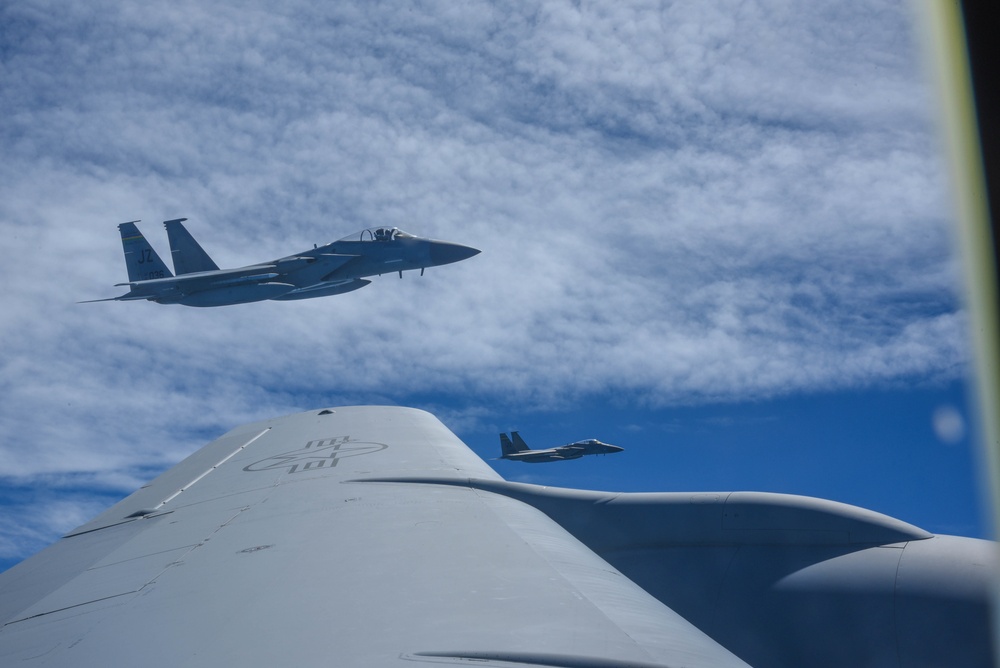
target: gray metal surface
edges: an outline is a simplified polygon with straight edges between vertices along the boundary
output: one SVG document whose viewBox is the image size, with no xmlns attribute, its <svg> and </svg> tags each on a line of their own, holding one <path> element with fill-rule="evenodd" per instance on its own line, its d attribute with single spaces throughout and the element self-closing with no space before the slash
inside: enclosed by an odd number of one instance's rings
<svg viewBox="0 0 1000 668">
<path fill-rule="evenodd" d="M 456 480 L 429 477 L 409 479 L 411 484 L 468 486 L 516 499 L 541 510 L 622 573 L 752 665 L 788 668 L 860 666 L 917 667 L 992 666 L 989 594 L 997 574 L 996 543 L 976 539 L 934 535 L 902 521 L 858 507 L 810 497 L 752 492 L 658 493 L 622 494 L 553 488 L 489 479 Z"/>
<path fill-rule="evenodd" d="M 89 523 L 0 576 L 0 664 L 34 666 L 275 666 L 373 666 L 420 662 L 445 665 L 658 666 L 740 666 L 744 663 L 622 574 L 540 510 L 513 497 L 462 484 L 461 480 L 504 482 L 430 414 L 406 408 L 351 407 L 295 415 L 241 427 L 215 441 Z M 459 484 L 414 484 L 413 478 L 430 478 Z"/>
<path fill-rule="evenodd" d="M 929 533 L 904 522 L 853 506 L 807 497 L 749 492 L 624 494 L 552 488 L 505 481 L 432 416 L 422 411 L 393 407 L 348 407 L 294 415 L 235 428 L 44 551 L 0 575 L 0 666 L 388 665 L 405 663 L 500 666 L 769 666 L 987 667 L 991 665 L 988 595 L 997 573 L 995 543 Z"/>
</svg>

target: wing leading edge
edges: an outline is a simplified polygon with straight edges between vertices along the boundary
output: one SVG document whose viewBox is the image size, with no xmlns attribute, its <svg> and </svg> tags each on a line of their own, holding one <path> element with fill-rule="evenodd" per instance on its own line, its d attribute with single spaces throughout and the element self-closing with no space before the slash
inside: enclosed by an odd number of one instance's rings
<svg viewBox="0 0 1000 668">
<path fill-rule="evenodd" d="M 307 413 L 247 425 L 227 433 L 59 542 L 0 576 L 0 662 L 31 666 L 142 665 L 391 665 L 415 662 L 551 666 L 743 666 L 747 665 L 623 575 L 538 508 L 487 486 L 504 482 L 434 417 L 419 410 L 391 407 L 354 407 Z"/>
</svg>

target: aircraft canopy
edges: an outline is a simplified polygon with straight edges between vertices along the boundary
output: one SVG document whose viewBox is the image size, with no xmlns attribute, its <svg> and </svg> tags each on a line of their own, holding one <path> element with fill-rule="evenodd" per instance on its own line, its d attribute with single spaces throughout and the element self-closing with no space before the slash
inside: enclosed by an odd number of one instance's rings
<svg viewBox="0 0 1000 668">
<path fill-rule="evenodd" d="M 347 236 L 339 240 L 344 242 L 353 241 L 390 241 L 405 238 L 412 238 L 415 236 L 405 232 L 395 227 L 389 227 L 381 226 L 366 229 L 359 232 Z"/>
</svg>

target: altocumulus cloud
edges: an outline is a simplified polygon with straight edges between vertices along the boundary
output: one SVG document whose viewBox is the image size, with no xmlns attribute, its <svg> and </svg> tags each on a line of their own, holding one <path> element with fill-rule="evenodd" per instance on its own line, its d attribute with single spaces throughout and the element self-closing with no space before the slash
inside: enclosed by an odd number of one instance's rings
<svg viewBox="0 0 1000 668">
<path fill-rule="evenodd" d="M 956 272 L 950 257 L 944 181 L 908 18 L 894 2 L 820 2 L 790 9 L 782 3 L 412 3 L 227 3 L 198 1 L 163 4 L 18 2 L 0 8 L 0 85 L 5 113 L 0 121 L 0 276 L 8 288 L 4 295 L 0 475 L 18 486 L 40 480 L 123 488 L 150 465 L 166 465 L 233 424 L 282 412 L 347 402 L 400 402 L 419 394 L 443 397 L 456 420 L 477 419 L 490 404 L 557 408 L 580 398 L 626 397 L 649 406 L 727 400 L 957 376 L 965 365 L 964 317 L 953 295 Z M 222 267 L 266 260 L 379 223 L 482 248 L 476 259 L 401 280 L 388 275 L 356 294 L 297 303 L 266 303 L 205 311 L 148 304 L 73 304 L 76 300 L 115 295 L 125 275 L 115 223 L 142 217 L 148 238 L 166 256 L 160 219 L 189 216 L 189 228 Z"/>
</svg>

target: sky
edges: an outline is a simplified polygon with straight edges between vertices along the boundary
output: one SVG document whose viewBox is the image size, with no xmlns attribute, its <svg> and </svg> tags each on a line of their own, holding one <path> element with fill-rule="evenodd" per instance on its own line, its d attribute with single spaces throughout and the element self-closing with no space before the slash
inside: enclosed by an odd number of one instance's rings
<svg viewBox="0 0 1000 668">
<path fill-rule="evenodd" d="M 0 280 L 7 287 L 0 300 L 0 570 L 37 551 L 222 433 L 242 423 L 322 407 L 353 404 L 407 405 L 431 410 L 483 458 L 499 456 L 498 432 L 517 429 L 534 448 L 594 437 L 627 448 L 620 454 L 545 465 L 490 461 L 509 480 L 613 491 L 768 491 L 812 495 L 867 507 L 940 533 L 989 536 L 979 500 L 974 417 L 966 406 L 970 350 L 952 227 L 952 207 L 933 103 L 907 5 L 892 1 L 744 2 L 313 2 L 63 2 L 25 0 L 0 6 Z M 134 219 L 163 258 L 168 255 L 161 221 L 178 217 L 222 268 L 275 259 L 379 224 L 476 247 L 483 253 L 459 264 L 377 279 L 362 290 L 336 297 L 202 309 L 134 302 L 76 303 L 121 294 L 126 273 L 116 224 Z"/>
</svg>

